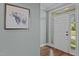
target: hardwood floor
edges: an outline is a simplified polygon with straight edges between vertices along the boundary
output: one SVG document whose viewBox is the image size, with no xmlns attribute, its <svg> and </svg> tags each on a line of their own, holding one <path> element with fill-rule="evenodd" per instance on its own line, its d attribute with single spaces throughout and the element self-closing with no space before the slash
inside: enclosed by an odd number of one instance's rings
<svg viewBox="0 0 79 59">
<path fill-rule="evenodd" d="M 74 56 L 70 54 L 60 50 L 55 48 L 52 48 L 52 49 L 54 56 Z"/>
<path fill-rule="evenodd" d="M 49 54 L 49 50 L 50 52 L 49 47 L 45 46 L 43 47 L 41 47 L 40 50 L 40 56 L 48 56 Z"/>
<path fill-rule="evenodd" d="M 70 54 L 65 52 L 53 47 L 54 48 L 47 46 L 43 46 L 45 47 L 41 47 L 40 50 L 40 56 L 49 56 L 50 50 L 51 49 L 52 49 L 53 55 L 54 56 L 74 56 Z"/>
</svg>

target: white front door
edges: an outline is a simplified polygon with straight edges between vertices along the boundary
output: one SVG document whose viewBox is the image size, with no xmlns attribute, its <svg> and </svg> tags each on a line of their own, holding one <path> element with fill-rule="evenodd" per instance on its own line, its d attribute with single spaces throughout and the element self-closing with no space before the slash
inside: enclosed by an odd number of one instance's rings
<svg viewBox="0 0 79 59">
<path fill-rule="evenodd" d="M 54 47 L 59 49 L 65 52 L 69 52 L 69 34 L 68 34 L 69 33 L 69 13 L 60 14 L 60 15 L 54 16 Z M 68 35 L 67 35 L 68 34 Z"/>
</svg>

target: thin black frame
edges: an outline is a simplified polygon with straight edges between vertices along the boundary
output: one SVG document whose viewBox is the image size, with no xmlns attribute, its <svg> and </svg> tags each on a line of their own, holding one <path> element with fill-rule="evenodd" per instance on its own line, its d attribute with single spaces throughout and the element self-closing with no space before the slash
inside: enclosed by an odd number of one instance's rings
<svg viewBox="0 0 79 59">
<path fill-rule="evenodd" d="M 29 28 L 6 28 L 6 12 L 7 10 L 6 10 L 6 7 L 8 5 L 13 7 L 13 6 L 18 8 L 27 9 L 29 11 L 29 18 L 30 18 L 30 9 L 18 6 L 20 6 L 12 5 L 12 4 L 5 3 L 5 12 L 4 13 L 5 16 L 4 16 L 4 28 L 5 30 L 29 30 Z M 28 26 L 29 26 L 29 22 L 28 22 Z M 28 20 L 29 21 L 29 20 Z"/>
</svg>

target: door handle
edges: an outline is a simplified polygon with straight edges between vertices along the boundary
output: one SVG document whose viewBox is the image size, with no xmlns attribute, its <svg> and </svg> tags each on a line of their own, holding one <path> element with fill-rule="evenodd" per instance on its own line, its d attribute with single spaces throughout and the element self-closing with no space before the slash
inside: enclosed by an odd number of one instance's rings
<svg viewBox="0 0 79 59">
<path fill-rule="evenodd" d="M 68 33 L 65 35 L 68 36 Z"/>
<path fill-rule="evenodd" d="M 69 36 L 68 31 L 66 31 L 65 36 L 65 40 L 68 40 L 68 34 Z"/>
<path fill-rule="evenodd" d="M 68 31 L 66 31 L 66 36 L 68 36 Z"/>
</svg>

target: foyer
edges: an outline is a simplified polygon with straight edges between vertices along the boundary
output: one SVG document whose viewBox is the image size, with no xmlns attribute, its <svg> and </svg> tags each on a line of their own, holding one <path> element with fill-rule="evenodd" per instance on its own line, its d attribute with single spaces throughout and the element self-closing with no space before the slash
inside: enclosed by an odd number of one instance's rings
<svg viewBox="0 0 79 59">
<path fill-rule="evenodd" d="M 79 46 L 78 41 L 79 43 L 79 37 L 78 39 L 79 35 L 79 26 L 78 28 L 79 22 L 79 4 L 75 4 L 71 3 L 73 4 L 63 3 L 44 3 L 40 4 L 40 10 L 41 10 L 40 14 L 41 18 L 40 16 L 41 21 L 40 24 L 41 22 L 40 29 L 41 27 L 41 31 L 40 35 L 41 33 L 40 48 L 40 55 L 43 56 L 75 56 L 79 55 Z"/>
</svg>

